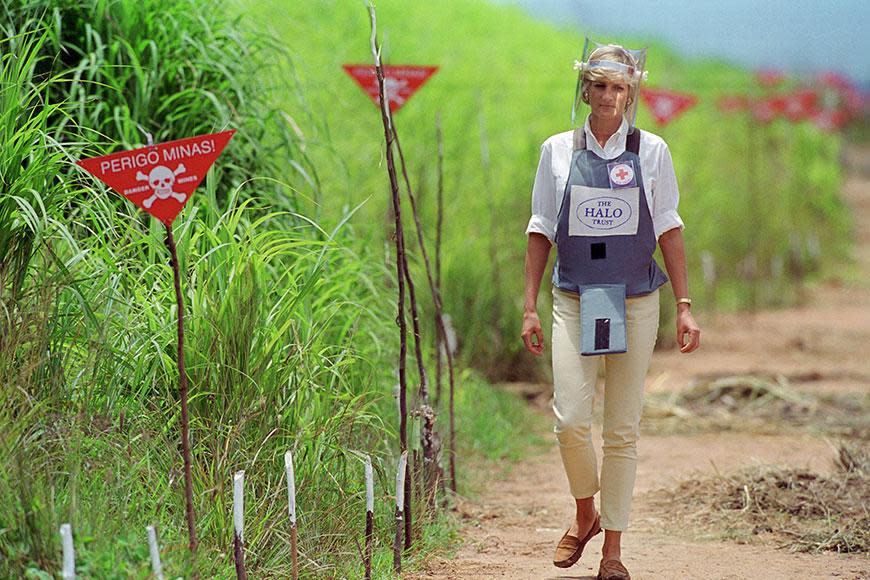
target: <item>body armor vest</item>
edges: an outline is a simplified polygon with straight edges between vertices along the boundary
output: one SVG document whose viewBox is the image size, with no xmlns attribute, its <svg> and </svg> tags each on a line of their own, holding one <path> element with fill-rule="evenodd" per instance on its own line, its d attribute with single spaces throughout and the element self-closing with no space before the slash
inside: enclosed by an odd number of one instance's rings
<svg viewBox="0 0 870 580">
<path fill-rule="evenodd" d="M 652 257 L 657 243 L 643 185 L 639 156 L 640 129 L 636 129 L 627 136 L 626 151 L 613 160 L 605 160 L 586 148 L 585 131 L 579 127 L 574 133 L 574 147 L 569 174 L 558 216 L 556 237 L 557 255 L 553 273 L 553 284 L 564 291 L 579 292 L 582 286 L 600 284 L 625 284 L 627 297 L 648 294 L 667 282 L 667 278 Z"/>
</svg>

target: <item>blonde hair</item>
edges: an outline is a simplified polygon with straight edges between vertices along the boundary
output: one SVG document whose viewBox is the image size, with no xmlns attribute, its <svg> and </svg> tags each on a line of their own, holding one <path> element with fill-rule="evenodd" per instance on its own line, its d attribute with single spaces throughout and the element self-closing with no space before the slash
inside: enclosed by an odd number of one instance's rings
<svg viewBox="0 0 870 580">
<path fill-rule="evenodd" d="M 632 104 L 636 97 L 639 83 L 634 79 L 614 69 L 602 68 L 592 68 L 584 70 L 582 79 L 581 92 L 581 97 L 584 103 L 589 104 L 588 93 L 589 86 L 593 83 L 603 81 L 625 83 L 629 86 L 629 94 L 626 104 L 626 109 Z M 618 45 L 605 45 L 597 48 L 589 55 L 587 62 L 598 61 L 607 61 L 619 63 L 631 67 L 637 67 L 637 61 L 630 52 Z"/>
</svg>

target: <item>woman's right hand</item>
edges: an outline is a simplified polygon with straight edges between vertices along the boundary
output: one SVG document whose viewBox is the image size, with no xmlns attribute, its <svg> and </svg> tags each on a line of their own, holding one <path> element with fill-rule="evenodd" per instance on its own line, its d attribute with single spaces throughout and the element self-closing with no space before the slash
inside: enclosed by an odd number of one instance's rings
<svg viewBox="0 0 870 580">
<path fill-rule="evenodd" d="M 524 314 L 523 319 L 522 337 L 527 350 L 537 357 L 543 353 L 544 345 L 544 338 L 536 308 L 537 298 L 543 272 L 546 266 L 551 246 L 550 240 L 543 234 L 535 232 L 531 232 L 528 237 L 528 242 L 525 265 L 525 286 L 523 310 Z"/>
<path fill-rule="evenodd" d="M 522 336 L 526 349 L 534 355 L 539 356 L 543 353 L 544 343 L 544 338 L 539 318 L 536 311 L 525 311 L 523 318 L 523 323 Z M 531 339 L 536 338 L 536 342 Z"/>
</svg>

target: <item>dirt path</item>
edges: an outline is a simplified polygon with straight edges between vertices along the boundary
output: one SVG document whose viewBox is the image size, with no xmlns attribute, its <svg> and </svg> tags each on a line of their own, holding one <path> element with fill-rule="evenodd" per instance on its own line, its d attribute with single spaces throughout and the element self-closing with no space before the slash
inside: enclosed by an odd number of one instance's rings
<svg viewBox="0 0 870 580">
<path fill-rule="evenodd" d="M 813 289 L 803 307 L 761 312 L 754 316 L 725 314 L 699 318 L 704 332 L 702 350 L 687 357 L 674 351 L 655 352 L 647 387 L 650 392 L 682 389 L 699 376 L 711 374 L 785 374 L 796 389 L 814 393 L 851 392 L 867 396 L 870 379 L 870 286 L 864 281 L 870 279 L 870 148 L 848 152 L 849 177 L 844 184 L 844 195 L 855 215 L 859 282 L 832 283 Z M 806 467 L 821 472 L 830 470 L 835 449 L 824 438 L 807 434 L 764 435 L 736 432 L 710 432 L 693 435 L 642 435 L 638 445 L 639 462 L 630 530 L 623 537 L 623 560 L 635 579 L 689 578 L 730 580 L 749 579 L 870 578 L 870 557 L 857 555 L 791 553 L 762 541 L 752 545 L 693 536 L 691 529 L 679 534 L 665 534 L 648 491 L 668 486 L 694 471 L 728 471 L 756 463 Z M 592 580 L 596 575 L 603 534 L 590 541 L 580 562 L 565 571 L 551 565 L 553 549 L 573 516 L 573 506 L 554 436 L 548 430 L 541 434 L 555 442 L 540 454 L 514 466 L 508 475 L 480 474 L 492 478 L 480 500 L 459 499 L 459 510 L 466 521 L 461 530 L 462 544 L 452 556 L 431 559 L 422 572 L 405 574 L 406 579 L 467 579 L 490 578 L 545 579 L 571 578 Z M 545 392 L 533 407 L 550 421 L 549 393 Z M 600 450 L 600 428 L 595 430 L 596 444 Z"/>
</svg>

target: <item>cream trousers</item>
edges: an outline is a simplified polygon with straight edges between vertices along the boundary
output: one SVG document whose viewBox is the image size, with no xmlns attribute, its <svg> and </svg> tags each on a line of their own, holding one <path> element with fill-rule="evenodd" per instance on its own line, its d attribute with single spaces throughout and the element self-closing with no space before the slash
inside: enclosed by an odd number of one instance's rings
<svg viewBox="0 0 870 580">
<path fill-rule="evenodd" d="M 553 328 L 552 337 L 554 388 L 553 410 L 556 418 L 554 429 L 572 493 L 575 498 L 591 497 L 600 490 L 601 525 L 604 529 L 621 531 L 627 529 L 635 480 L 637 459 L 636 446 L 643 403 L 644 384 L 657 334 L 659 318 L 659 291 L 626 300 L 626 324 L 627 352 L 623 354 L 580 356 L 580 299 L 578 295 L 553 287 Z M 605 366 L 603 429 L 603 457 L 600 478 L 598 474 L 596 454 L 592 444 L 591 431 L 593 400 L 600 362 L 603 357 Z"/>
</svg>

